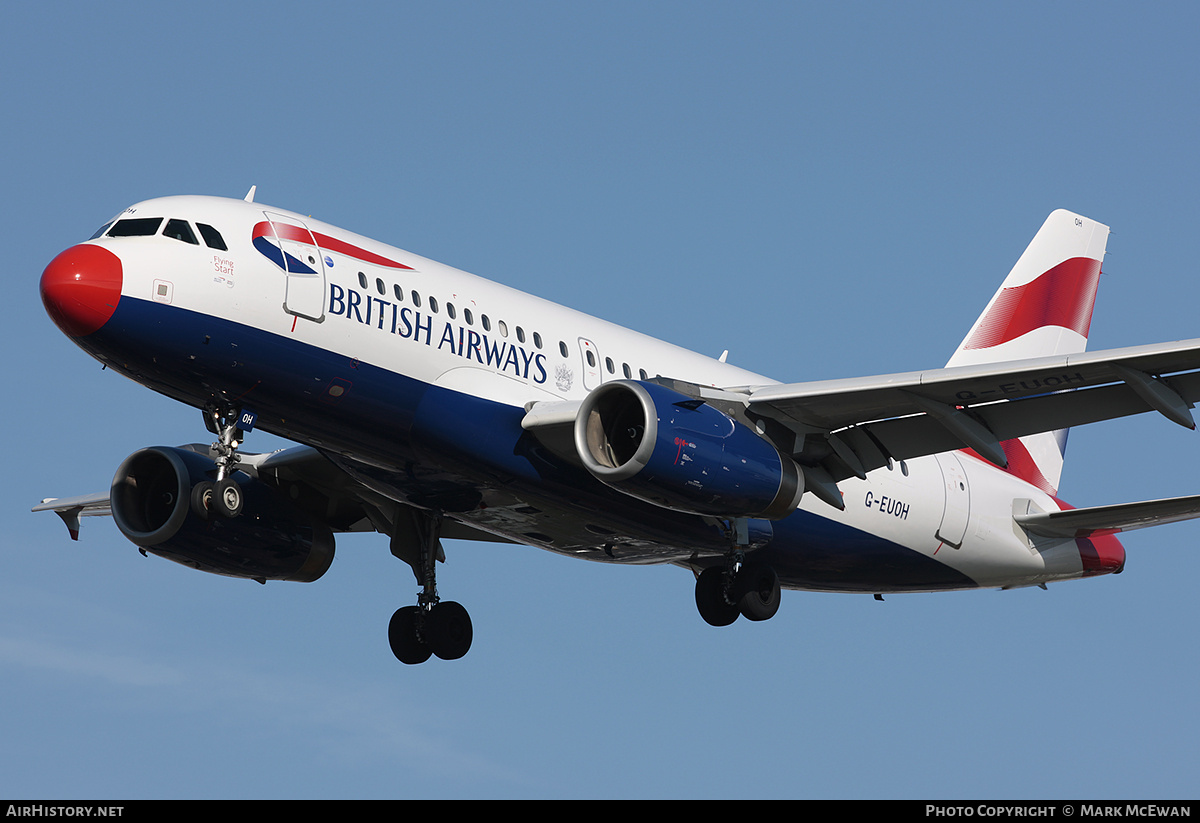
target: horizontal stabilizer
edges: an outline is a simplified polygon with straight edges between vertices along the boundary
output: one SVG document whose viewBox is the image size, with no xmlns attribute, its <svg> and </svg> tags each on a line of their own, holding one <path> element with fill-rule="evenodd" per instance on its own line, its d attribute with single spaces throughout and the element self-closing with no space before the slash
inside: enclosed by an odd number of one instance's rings
<svg viewBox="0 0 1200 823">
<path fill-rule="evenodd" d="M 1013 515 L 1017 524 L 1029 532 L 1042 536 L 1068 538 L 1089 537 L 1099 533 L 1110 534 L 1200 517 L 1200 495 L 1189 496 L 1051 512 L 1035 512 Z"/>
</svg>

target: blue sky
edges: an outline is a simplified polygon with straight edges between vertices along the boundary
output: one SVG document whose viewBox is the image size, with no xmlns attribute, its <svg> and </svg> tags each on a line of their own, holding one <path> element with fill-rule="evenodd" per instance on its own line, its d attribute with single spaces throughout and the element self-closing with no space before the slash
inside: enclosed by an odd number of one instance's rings
<svg viewBox="0 0 1200 823">
<path fill-rule="evenodd" d="M 416 589 L 380 536 L 345 537 L 331 571 L 316 584 L 258 584 L 208 576 L 138 553 L 107 520 L 90 520 L 74 545 L 55 516 L 28 512 L 39 499 L 105 489 L 121 459 L 141 446 L 211 441 L 198 414 L 106 371 L 62 336 L 42 312 L 36 282 L 45 263 L 133 201 L 182 192 L 241 197 L 254 183 L 259 201 L 307 214 L 687 346 L 789 382 L 941 366 L 1048 213 L 1063 206 L 1113 227 L 1090 339 L 1094 349 L 1197 337 L 1198 123 L 1197 12 L 1190 4 L 578 3 L 209 3 L 191 7 L 49 2 L 7 8 L 0 43 L 5 248 L 11 253 L 3 337 L 7 445 L 0 526 L 0 795 L 55 798 L 495 797 L 1194 798 L 1200 758 L 1195 641 L 1199 523 L 1127 534 L 1124 574 L 1036 589 L 887 597 L 788 593 L 775 620 L 712 630 L 695 614 L 691 575 L 677 568 L 610 568 L 514 546 L 449 543 L 439 588 L 472 610 L 476 644 L 464 660 L 403 667 L 387 651 L 386 620 Z M 1195 493 L 1198 436 L 1155 416 L 1074 430 L 1060 496 L 1078 506 Z M 256 432 L 245 448 L 266 451 L 280 443 Z"/>
</svg>

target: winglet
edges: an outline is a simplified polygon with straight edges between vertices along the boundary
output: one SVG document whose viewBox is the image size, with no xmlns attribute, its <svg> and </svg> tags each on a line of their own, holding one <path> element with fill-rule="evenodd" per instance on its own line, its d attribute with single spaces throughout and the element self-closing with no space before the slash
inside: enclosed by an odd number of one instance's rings
<svg viewBox="0 0 1200 823">
<path fill-rule="evenodd" d="M 53 511 L 63 520 L 73 540 L 79 540 L 80 518 L 84 516 L 101 516 L 110 514 L 110 501 L 108 491 L 94 494 L 68 498 L 46 498 L 32 508 L 32 512 Z"/>
<path fill-rule="evenodd" d="M 80 521 L 79 516 L 83 508 L 78 507 L 69 510 L 56 512 L 61 518 L 68 529 L 70 536 L 73 541 L 78 541 L 80 530 Z"/>
</svg>

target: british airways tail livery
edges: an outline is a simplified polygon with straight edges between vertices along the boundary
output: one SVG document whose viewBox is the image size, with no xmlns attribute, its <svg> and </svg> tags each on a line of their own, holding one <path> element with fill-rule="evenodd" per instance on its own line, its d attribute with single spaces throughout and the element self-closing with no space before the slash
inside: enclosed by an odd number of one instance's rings
<svg viewBox="0 0 1200 823">
<path fill-rule="evenodd" d="M 1121 571 L 1126 557 L 1116 532 L 1200 516 L 1200 496 L 1077 509 L 1057 499 L 1068 427 L 1148 411 L 1194 429 L 1191 407 L 1200 394 L 1200 340 L 1084 353 L 1109 229 L 1065 210 L 1052 213 L 944 369 L 785 385 L 292 212 L 254 203 L 252 190 L 245 200 L 183 195 L 140 202 L 49 263 L 40 279 L 44 307 L 58 327 L 93 358 L 156 391 L 201 410 L 213 444 L 143 448 L 122 462 L 107 493 L 44 501 L 33 509 L 56 511 L 77 539 L 81 516 L 107 514 L 139 549 L 207 572 L 257 580 L 315 581 L 333 562 L 335 532 L 376 531 L 389 536 L 391 553 L 411 566 L 419 587 L 417 604 L 398 609 L 388 626 L 392 652 L 406 664 L 465 655 L 473 636 L 464 607 L 439 597 L 435 573 L 444 538 L 514 542 L 605 563 L 672 563 L 694 572 L 697 610 L 712 626 L 773 617 L 783 588 L 875 594 L 1027 586 Z M 272 453 L 250 454 L 239 447 L 256 428 L 303 444 Z"/>
</svg>

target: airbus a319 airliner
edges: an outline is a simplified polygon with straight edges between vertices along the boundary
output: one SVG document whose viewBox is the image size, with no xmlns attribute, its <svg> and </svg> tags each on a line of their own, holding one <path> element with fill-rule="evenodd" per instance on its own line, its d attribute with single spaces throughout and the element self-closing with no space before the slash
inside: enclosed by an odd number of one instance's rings
<svg viewBox="0 0 1200 823">
<path fill-rule="evenodd" d="M 1067 427 L 1148 411 L 1194 429 L 1191 407 L 1200 393 L 1200 340 L 1084 353 L 1109 229 L 1061 209 L 1051 214 L 944 368 L 872 377 L 784 384 L 520 292 L 296 213 L 255 203 L 253 189 L 243 200 L 201 196 L 166 197 L 138 203 L 48 263 L 39 283 L 45 308 L 62 332 L 105 366 L 203 413 L 213 444 L 144 448 L 127 457 L 104 493 L 44 501 L 33 509 L 56 511 L 77 539 L 81 516 L 107 514 L 139 549 L 206 572 L 256 580 L 315 581 L 333 562 L 335 532 L 380 531 L 417 578 L 417 603 L 397 609 L 388 627 L 391 650 L 404 663 L 460 658 L 470 648 L 473 626 L 464 607 L 439 597 L 435 572 L 445 538 L 519 543 L 590 560 L 626 564 L 674 564 L 693 571 L 699 615 L 714 626 L 773 617 L 784 589 L 874 594 L 1030 586 L 1121 571 L 1126 560 L 1116 532 L 1200 515 L 1200 496 L 1074 509 L 1057 498 Z M 271 453 L 251 454 L 239 447 L 255 428 L 301 444 Z"/>
</svg>

